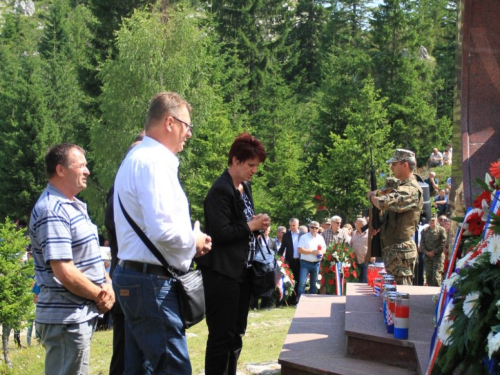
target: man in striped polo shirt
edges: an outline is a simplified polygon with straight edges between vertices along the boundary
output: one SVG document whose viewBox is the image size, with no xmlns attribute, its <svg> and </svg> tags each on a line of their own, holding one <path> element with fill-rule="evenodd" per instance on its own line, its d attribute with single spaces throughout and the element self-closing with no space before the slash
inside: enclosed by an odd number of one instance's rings
<svg viewBox="0 0 500 375">
<path fill-rule="evenodd" d="M 49 183 L 37 202 L 32 212 L 30 222 L 30 234 L 35 264 L 36 279 L 41 288 L 38 298 L 35 322 L 42 344 L 46 350 L 45 365 L 45 375 L 79 374 L 88 374 L 90 344 L 98 314 L 106 312 L 112 307 L 115 298 L 112 286 L 108 284 L 99 246 L 97 228 L 90 220 L 85 204 L 75 197 L 81 191 L 86 188 L 86 181 L 89 174 L 84 150 L 76 145 L 64 143 L 52 147 L 45 156 L 46 171 Z"/>
</svg>

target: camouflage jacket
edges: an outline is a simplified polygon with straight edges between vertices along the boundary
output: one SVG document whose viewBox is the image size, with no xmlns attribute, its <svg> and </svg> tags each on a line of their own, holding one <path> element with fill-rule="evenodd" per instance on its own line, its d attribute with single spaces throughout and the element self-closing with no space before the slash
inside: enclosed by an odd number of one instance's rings
<svg viewBox="0 0 500 375">
<path fill-rule="evenodd" d="M 401 183 L 397 190 L 386 195 L 381 196 L 378 198 L 380 209 L 384 212 L 381 229 L 381 240 L 384 247 L 411 240 L 413 236 L 420 217 L 421 210 L 423 206 L 423 192 L 414 176 Z"/>
<path fill-rule="evenodd" d="M 420 248 L 422 252 L 428 252 L 433 251 L 436 256 L 441 254 L 443 251 L 446 239 L 447 238 L 445 229 L 437 224 L 433 230 L 431 227 L 427 227 L 422 231 L 421 235 Z"/>
</svg>

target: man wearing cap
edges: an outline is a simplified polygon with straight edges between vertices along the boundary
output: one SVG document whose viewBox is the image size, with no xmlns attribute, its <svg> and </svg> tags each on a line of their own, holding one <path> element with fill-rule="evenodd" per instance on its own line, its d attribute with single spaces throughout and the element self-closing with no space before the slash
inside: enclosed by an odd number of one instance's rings
<svg viewBox="0 0 500 375">
<path fill-rule="evenodd" d="M 403 149 L 397 149 L 393 157 L 387 161 L 395 177 L 401 181 L 397 189 L 385 195 L 378 196 L 378 191 L 369 191 L 366 196 L 372 204 L 384 212 L 380 233 L 382 248 L 382 254 L 386 267 L 387 272 L 395 277 L 397 284 L 402 285 L 412 285 L 413 272 L 417 256 L 417 248 L 413 238 L 420 216 L 423 205 L 423 193 L 413 173 L 416 167 L 415 154 L 411 151 Z"/>
<path fill-rule="evenodd" d="M 425 267 L 427 286 L 441 286 L 443 268 L 444 256 L 443 251 L 446 239 L 446 232 L 444 228 L 437 224 L 437 217 L 433 216 L 431 219 L 428 227 L 423 230 L 421 235 L 420 250 L 425 256 Z"/>
<path fill-rule="evenodd" d="M 322 230 L 326 230 L 332 227 L 331 226 L 330 218 L 325 218 L 322 223 L 321 226 L 324 229 Z"/>
</svg>

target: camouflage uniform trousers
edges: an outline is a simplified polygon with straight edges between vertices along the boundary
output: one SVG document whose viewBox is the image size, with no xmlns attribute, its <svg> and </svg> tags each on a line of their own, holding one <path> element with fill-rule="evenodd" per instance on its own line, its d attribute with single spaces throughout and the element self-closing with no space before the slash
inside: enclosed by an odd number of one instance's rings
<svg viewBox="0 0 500 375">
<path fill-rule="evenodd" d="M 417 248 L 414 241 L 406 241 L 406 242 L 394 244 L 383 248 L 383 260 L 384 260 L 387 273 L 395 277 L 395 280 L 398 285 L 412 285 L 413 281 L 413 272 L 415 267 L 417 256 Z"/>
<path fill-rule="evenodd" d="M 434 257 L 425 256 L 425 265 L 426 281 L 428 286 L 441 286 L 442 281 L 442 277 L 444 266 L 443 268 L 444 260 L 444 254 L 441 254 Z"/>
</svg>

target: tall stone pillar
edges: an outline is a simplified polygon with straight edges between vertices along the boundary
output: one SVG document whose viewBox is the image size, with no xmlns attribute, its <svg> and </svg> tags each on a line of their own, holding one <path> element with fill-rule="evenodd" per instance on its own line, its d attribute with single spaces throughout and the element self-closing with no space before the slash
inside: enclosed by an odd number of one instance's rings
<svg viewBox="0 0 500 375">
<path fill-rule="evenodd" d="M 455 202 L 455 214 L 463 214 L 463 208 L 471 206 L 473 199 L 481 191 L 474 183 L 476 178 L 484 179 L 485 174 L 488 170 L 490 162 L 500 159 L 500 0 L 459 0 L 458 31 L 456 54 L 456 73 L 457 81 L 455 93 L 454 116 L 453 157 L 452 178 L 453 182 L 452 193 L 450 201 Z"/>
</svg>

